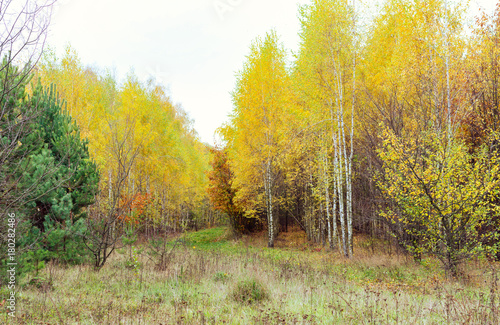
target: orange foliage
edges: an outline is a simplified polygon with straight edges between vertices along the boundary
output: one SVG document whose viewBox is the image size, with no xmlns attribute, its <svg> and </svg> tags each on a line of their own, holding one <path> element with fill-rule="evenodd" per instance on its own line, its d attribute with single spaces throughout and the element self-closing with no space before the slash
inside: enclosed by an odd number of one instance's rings
<svg viewBox="0 0 500 325">
<path fill-rule="evenodd" d="M 143 193 L 139 193 L 132 195 L 122 195 L 120 202 L 120 210 L 122 213 L 118 219 L 130 224 L 138 224 L 141 216 L 143 216 L 146 208 L 153 200 L 152 195 L 149 193 L 141 194 Z"/>
</svg>

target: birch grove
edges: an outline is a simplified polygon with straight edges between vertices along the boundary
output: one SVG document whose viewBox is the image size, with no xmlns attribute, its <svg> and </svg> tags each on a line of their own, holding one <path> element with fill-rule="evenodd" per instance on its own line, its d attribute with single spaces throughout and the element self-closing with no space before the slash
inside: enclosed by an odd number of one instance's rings
<svg viewBox="0 0 500 325">
<path fill-rule="evenodd" d="M 355 74 L 354 9 L 347 1 L 317 1 L 300 9 L 302 23 L 300 49 L 295 63 L 287 64 L 283 50 L 278 45 L 278 39 L 275 33 L 268 34 L 265 40 L 258 40 L 251 46 L 251 53 L 239 76 L 233 96 L 235 108 L 230 123 L 221 128 L 235 175 L 234 187 L 238 192 L 237 199 L 247 212 L 247 216 L 259 218 L 265 214 L 270 247 L 274 247 L 274 239 L 280 228 L 280 214 L 291 218 L 305 230 L 309 238 L 326 243 L 330 249 L 336 249 L 338 239 L 342 253 L 347 257 L 352 257 L 353 229 L 352 178 L 354 147 Z M 303 151 L 305 160 L 299 161 L 292 156 Z M 286 184 L 293 184 L 302 188 L 298 190 L 290 189 Z"/>
<path fill-rule="evenodd" d="M 457 249 L 451 242 L 438 244 L 440 236 L 429 234 L 441 225 L 446 233 L 460 220 L 478 225 L 493 222 L 492 213 L 471 215 L 470 205 L 454 202 L 453 192 L 461 193 L 469 184 L 463 170 L 455 170 L 452 161 L 463 163 L 459 155 L 470 158 L 470 164 L 459 168 L 471 169 L 470 177 L 480 177 L 474 171 L 484 171 L 488 163 L 496 163 L 497 102 L 497 67 L 500 6 L 493 16 L 482 14 L 470 37 L 465 31 L 464 16 L 466 7 L 461 2 L 448 0 L 418 1 L 385 0 L 374 16 L 363 16 L 364 4 L 341 0 L 313 0 L 299 9 L 300 25 L 298 52 L 288 56 L 280 45 L 273 45 L 281 51 L 267 52 L 265 42 L 258 41 L 252 47 L 233 94 L 235 101 L 231 121 L 221 129 L 235 174 L 234 189 L 240 205 L 248 217 L 264 220 L 263 226 L 267 227 L 269 246 L 273 248 L 277 234 L 288 226 L 289 219 L 306 233 L 308 239 L 320 243 L 347 258 L 353 257 L 355 233 L 362 233 L 382 237 L 418 259 L 424 254 L 449 255 L 442 260 L 450 272 L 455 272 L 459 260 L 473 255 L 472 251 Z M 417 206 L 423 193 L 439 201 L 434 208 L 419 206 L 419 209 L 433 209 L 445 203 L 462 207 L 448 212 L 456 218 L 448 222 L 442 209 L 435 213 L 443 218 L 431 226 L 427 221 L 414 215 L 405 200 L 414 200 Z M 449 170 L 466 178 L 460 182 L 450 179 L 449 198 L 441 197 L 430 182 L 431 175 L 420 175 L 417 169 L 405 169 L 405 159 L 430 173 L 437 166 L 442 174 Z M 483 199 L 497 191 L 495 177 L 489 173 L 476 183 Z M 480 153 L 488 143 L 491 157 L 489 162 Z M 459 240 L 469 239 L 473 232 L 462 232 Z M 481 198 L 473 196 L 471 204 L 483 205 Z M 464 142 L 468 144 L 471 157 L 464 153 Z M 436 249 L 440 245 L 448 249 L 446 254 Z M 273 31 L 273 44 L 281 44 Z M 272 61 L 267 53 L 279 53 Z M 488 203 L 491 212 L 498 203 Z M 269 62 L 279 62 L 279 69 L 274 65 Z M 389 183 L 400 184 L 398 189 Z"/>
</svg>

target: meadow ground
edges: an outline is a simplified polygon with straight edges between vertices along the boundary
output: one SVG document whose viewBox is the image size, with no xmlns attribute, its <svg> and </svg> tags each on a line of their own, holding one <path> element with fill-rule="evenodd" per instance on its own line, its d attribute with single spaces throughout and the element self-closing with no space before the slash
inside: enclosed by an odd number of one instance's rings
<svg viewBox="0 0 500 325">
<path fill-rule="evenodd" d="M 6 314 L 6 309 L 1 306 L 0 323 L 11 324 L 440 324 L 499 324 L 499 304 L 497 294 L 497 273 L 494 262 L 474 261 L 464 266 L 462 280 L 447 280 L 437 261 L 428 258 L 419 264 L 387 248 L 386 243 L 361 237 L 355 237 L 355 256 L 350 261 L 319 246 L 309 245 L 300 230 L 281 234 L 275 249 L 266 248 L 265 234 L 244 237 L 238 240 L 230 240 L 226 228 L 213 228 L 185 234 L 176 243 L 173 237 L 166 248 L 165 269 L 157 268 L 158 258 L 148 259 L 147 245 L 143 244 L 118 250 L 98 273 L 90 266 L 65 266 L 49 263 L 37 276 L 31 275 L 23 279 L 17 300 L 17 316 L 14 320 Z"/>
</svg>

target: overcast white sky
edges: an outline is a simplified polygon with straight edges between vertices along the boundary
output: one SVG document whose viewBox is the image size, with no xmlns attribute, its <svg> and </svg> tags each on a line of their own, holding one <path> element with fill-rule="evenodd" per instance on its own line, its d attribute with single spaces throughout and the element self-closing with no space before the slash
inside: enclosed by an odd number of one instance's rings
<svg viewBox="0 0 500 325">
<path fill-rule="evenodd" d="M 213 143 L 215 129 L 225 122 L 232 108 L 230 92 L 235 85 L 235 73 L 242 68 L 252 40 L 274 28 L 287 48 L 295 52 L 298 45 L 299 20 L 297 16 L 299 4 L 309 4 L 309 0 L 143 0 L 60 0 L 54 13 L 48 43 L 61 56 L 67 43 L 77 51 L 84 65 L 95 65 L 101 68 L 115 68 L 119 79 L 123 80 L 128 72 L 133 70 L 143 81 L 152 76 L 167 88 L 174 103 L 179 103 L 189 114 L 202 141 Z M 491 12 L 494 6 L 495 0 L 471 0 Z"/>
</svg>

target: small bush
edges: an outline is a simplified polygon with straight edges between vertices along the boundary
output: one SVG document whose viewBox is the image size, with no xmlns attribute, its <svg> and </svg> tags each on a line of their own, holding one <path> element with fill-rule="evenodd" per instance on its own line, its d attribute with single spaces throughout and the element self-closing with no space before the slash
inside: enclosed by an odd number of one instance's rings
<svg viewBox="0 0 500 325">
<path fill-rule="evenodd" d="M 236 285 L 233 291 L 232 296 L 235 301 L 241 303 L 247 304 L 251 304 L 255 302 L 259 302 L 268 299 L 269 297 L 267 290 L 261 283 L 254 279 L 250 280 L 239 281 Z"/>
<path fill-rule="evenodd" d="M 214 281 L 217 282 L 226 282 L 229 278 L 230 277 L 227 273 L 221 272 L 216 272 L 214 276 Z"/>
<path fill-rule="evenodd" d="M 42 277 L 33 277 L 28 283 L 28 287 L 33 287 L 39 289 L 43 291 L 48 291 L 53 289 L 53 285 L 52 280 L 48 280 Z"/>
</svg>

